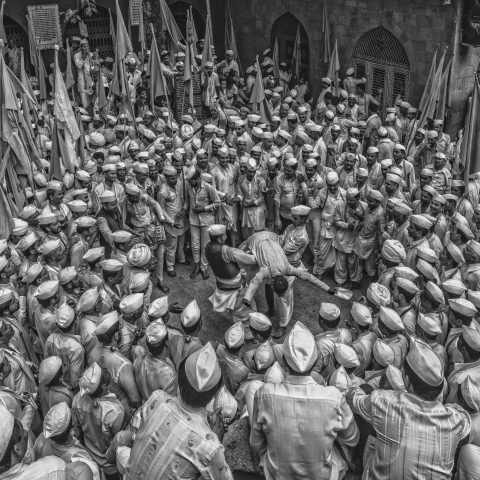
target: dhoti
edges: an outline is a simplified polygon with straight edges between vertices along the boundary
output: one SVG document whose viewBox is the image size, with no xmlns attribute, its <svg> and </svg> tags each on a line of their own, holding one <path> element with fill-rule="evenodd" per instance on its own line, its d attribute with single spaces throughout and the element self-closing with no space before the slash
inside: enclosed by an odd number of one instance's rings
<svg viewBox="0 0 480 480">
<path fill-rule="evenodd" d="M 223 290 L 217 287 L 216 287 L 214 293 L 209 298 L 215 312 L 224 313 L 229 310 L 232 311 L 232 314 L 234 322 L 248 322 L 250 313 L 257 310 L 254 300 L 252 300 L 252 308 L 247 307 L 242 301 L 246 289 L 242 287 L 237 289 L 229 290 Z"/>
<path fill-rule="evenodd" d="M 315 272 L 316 275 L 321 275 L 334 266 L 336 261 L 336 250 L 333 246 L 333 238 L 326 238 L 320 235 L 318 246 L 317 258 Z"/>
</svg>

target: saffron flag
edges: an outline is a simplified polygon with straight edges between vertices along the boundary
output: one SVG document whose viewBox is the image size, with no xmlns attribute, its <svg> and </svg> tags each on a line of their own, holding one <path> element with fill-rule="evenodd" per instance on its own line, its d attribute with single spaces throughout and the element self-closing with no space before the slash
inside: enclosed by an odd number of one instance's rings
<svg viewBox="0 0 480 480">
<path fill-rule="evenodd" d="M 256 78 L 254 86 L 252 90 L 249 103 L 251 104 L 252 110 L 260 115 L 262 123 L 270 123 L 270 113 L 266 103 L 265 95 L 262 76 L 258 56 L 256 58 Z"/>
<path fill-rule="evenodd" d="M 74 141 L 75 141 L 79 138 L 80 134 L 76 120 L 72 109 L 72 105 L 67 92 L 61 71 L 60 70 L 58 62 L 58 52 L 59 48 L 57 44 L 55 47 L 55 57 L 54 66 L 55 70 L 54 77 L 55 94 L 54 99 L 54 116 L 60 123 L 62 128 L 68 131 Z"/>
<path fill-rule="evenodd" d="M 425 87 L 419 104 L 418 110 L 420 113 L 424 110 L 430 94 L 433 81 L 435 76 L 436 70 L 436 66 L 438 49 L 437 49 L 432 60 L 431 66 Z"/>
<path fill-rule="evenodd" d="M 297 29 L 296 37 L 294 45 L 292 60 L 292 72 L 295 73 L 296 79 L 298 81 L 300 74 L 301 53 L 300 40 L 300 24 L 298 24 Z"/>
<path fill-rule="evenodd" d="M 335 40 L 334 46 L 330 60 L 329 67 L 327 75 L 335 84 L 335 95 L 338 96 L 339 82 L 338 79 L 338 72 L 340 68 L 337 45 L 337 40 Z"/>
<path fill-rule="evenodd" d="M 435 119 L 445 119 L 448 109 L 450 105 L 450 81 L 452 65 L 452 60 L 450 59 L 442 75 L 440 88 L 437 100 L 437 104 L 435 112 Z"/>
<path fill-rule="evenodd" d="M 330 60 L 330 54 L 331 56 L 330 49 L 331 49 L 330 44 L 330 28 L 327 10 L 327 5 L 326 0 L 324 0 L 323 18 L 322 27 L 322 32 L 324 35 L 324 63 L 328 63 Z"/>
<path fill-rule="evenodd" d="M 152 24 L 150 26 L 152 33 L 151 52 L 150 61 L 149 65 L 150 69 L 149 73 L 150 77 L 150 98 L 152 106 L 152 111 L 154 111 L 154 102 L 156 97 L 161 96 L 167 96 L 167 91 L 165 87 L 165 81 L 161 65 L 161 60 Z"/>
<path fill-rule="evenodd" d="M 58 121 L 59 120 L 55 119 L 53 128 L 52 137 L 52 143 L 50 159 L 50 167 L 49 172 L 50 176 L 50 180 L 56 180 L 63 181 L 63 177 L 61 161 L 60 156 L 60 149 L 58 137 Z"/>
<path fill-rule="evenodd" d="M 272 59 L 273 61 L 274 75 L 275 79 L 279 80 L 279 73 L 280 69 L 279 64 L 279 54 L 278 39 L 276 36 L 274 46 Z"/>
<path fill-rule="evenodd" d="M 0 12 L 0 39 L 2 39 L 3 40 L 5 45 L 6 45 L 7 41 L 6 33 L 4 27 L 4 7 L 7 1 L 3 0 L 1 5 Z"/>
<path fill-rule="evenodd" d="M 68 37 L 66 40 L 66 54 L 67 58 L 66 61 L 65 82 L 65 86 L 68 91 L 74 84 L 75 83 L 73 75 L 72 66 L 72 60 Z M 98 75 L 101 76 L 101 74 Z"/>
<path fill-rule="evenodd" d="M 208 14 L 207 13 L 207 18 L 205 34 L 204 46 L 202 54 L 202 60 L 201 65 L 202 69 L 204 68 L 206 63 L 212 61 L 211 39 L 210 28 L 210 22 L 208 18 Z"/>
<path fill-rule="evenodd" d="M 469 100 L 463 136 L 460 149 L 459 164 L 465 166 L 464 175 L 465 184 L 468 185 L 470 174 L 480 171 L 480 84 L 478 79 L 475 75 L 473 93 Z"/>
</svg>

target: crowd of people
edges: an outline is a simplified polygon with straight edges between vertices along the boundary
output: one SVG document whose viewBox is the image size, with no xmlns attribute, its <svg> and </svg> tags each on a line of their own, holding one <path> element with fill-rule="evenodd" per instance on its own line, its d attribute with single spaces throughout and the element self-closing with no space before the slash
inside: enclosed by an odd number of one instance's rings
<svg viewBox="0 0 480 480">
<path fill-rule="evenodd" d="M 269 49 L 243 75 L 232 51 L 202 65 L 203 40 L 196 45 L 198 56 L 192 68 L 194 103 L 184 92 L 185 45 L 179 45 L 174 60 L 167 51 L 160 52 L 167 96 L 150 99 L 149 55 L 129 55 L 125 61 L 129 100 L 110 95 L 114 60 L 90 52 L 88 39 L 71 38 L 75 82 L 72 103 L 80 113 L 86 155 L 62 180 L 52 179 L 51 159 L 54 130 L 53 100 L 42 101 L 33 126 L 36 145 L 42 157 L 34 167 L 33 186 L 21 171 L 17 172 L 27 200 L 14 219 L 9 238 L 0 239 L 0 479 L 151 480 L 261 478 L 269 480 L 386 479 L 480 479 L 480 184 L 478 174 L 466 178 L 460 157 L 461 133 L 453 140 L 443 130 L 443 119 L 430 119 L 420 126 L 416 109 L 401 97 L 391 107 L 366 92 L 366 83 L 349 68 L 342 82 L 323 77 L 320 97 L 314 98 L 304 77 L 296 79 L 282 61 L 277 78 Z M 183 272 L 177 265 L 191 265 L 188 281 L 202 282 L 214 275 L 211 309 L 232 321 L 220 344 L 205 338 L 201 326 L 210 312 L 202 312 L 196 299 L 169 297 L 169 280 Z M 317 335 L 295 317 L 294 279 L 311 283 L 321 294 L 308 299 L 319 310 Z M 101 115 L 97 100 L 99 77 L 110 99 L 108 116 Z M 249 100 L 261 77 L 265 98 L 262 111 Z M 257 311 L 259 296 L 264 295 L 268 312 Z"/>
</svg>

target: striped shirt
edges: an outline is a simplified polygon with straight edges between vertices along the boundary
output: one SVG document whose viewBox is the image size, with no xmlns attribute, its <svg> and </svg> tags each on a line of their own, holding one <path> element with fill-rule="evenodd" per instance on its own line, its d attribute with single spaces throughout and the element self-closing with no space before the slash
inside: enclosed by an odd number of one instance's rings
<svg viewBox="0 0 480 480">
<path fill-rule="evenodd" d="M 374 480 L 450 480 L 455 454 L 459 442 L 470 433 L 471 421 L 467 412 L 457 405 L 449 404 L 443 405 L 438 401 L 426 401 L 411 393 L 378 390 L 367 396 L 361 389 L 355 388 L 346 395 L 353 412 L 360 415 L 373 426 L 376 433 L 374 450 L 366 462 L 367 475 L 362 478 Z"/>
<path fill-rule="evenodd" d="M 155 390 L 141 409 L 141 424 L 131 451 L 130 459 L 125 477 L 126 480 L 175 480 L 190 479 L 233 480 L 230 469 L 225 461 L 223 447 L 207 423 L 206 415 L 200 410 L 189 410 L 181 401 L 180 397 L 174 398 L 160 390 Z"/>
</svg>

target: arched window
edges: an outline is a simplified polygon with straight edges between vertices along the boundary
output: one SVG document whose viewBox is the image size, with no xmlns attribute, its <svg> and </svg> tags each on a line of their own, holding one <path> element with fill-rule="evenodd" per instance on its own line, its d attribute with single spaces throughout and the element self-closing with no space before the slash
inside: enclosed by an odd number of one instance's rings
<svg viewBox="0 0 480 480">
<path fill-rule="evenodd" d="M 29 58 L 29 45 L 28 36 L 19 23 L 7 16 L 4 16 L 4 27 L 6 35 L 7 41 L 11 40 L 15 40 L 16 46 L 24 48 L 24 54 L 26 70 L 28 71 L 30 63 Z M 19 76 L 19 71 L 13 71 Z"/>
<path fill-rule="evenodd" d="M 365 77 L 367 81 L 366 86 L 366 92 L 376 97 L 382 92 L 381 99 L 382 110 L 388 106 L 392 106 L 399 95 L 403 100 L 408 100 L 410 64 L 405 49 L 397 38 L 385 28 L 380 26 L 367 32 L 360 37 L 354 48 L 352 58 L 357 78 Z"/>
<path fill-rule="evenodd" d="M 186 38 L 186 19 L 187 11 L 191 5 L 184 1 L 179 1 L 168 5 L 182 34 Z M 197 33 L 200 39 L 204 36 L 205 28 L 205 22 L 200 12 L 194 7 L 192 9 L 194 22 Z"/>
<path fill-rule="evenodd" d="M 285 61 L 290 67 L 292 60 L 298 25 L 300 25 L 300 50 L 301 54 L 300 73 L 302 75 L 308 80 L 309 70 L 309 47 L 307 34 L 304 28 L 298 20 L 291 14 L 288 12 L 278 18 L 272 26 L 271 35 L 271 41 L 272 55 L 276 37 L 278 39 L 279 53 L 279 58 L 280 62 Z"/>
<path fill-rule="evenodd" d="M 110 34 L 110 19 L 108 11 L 104 8 L 97 6 L 98 13 L 96 13 L 91 17 L 84 19 L 88 32 L 88 38 L 91 52 L 97 49 L 101 58 L 114 57 L 114 49 L 111 35 Z M 78 36 L 80 33 L 78 25 L 69 23 L 65 26 L 64 33 L 65 37 Z M 116 25 L 114 15 L 112 14 L 114 25 Z"/>
</svg>

